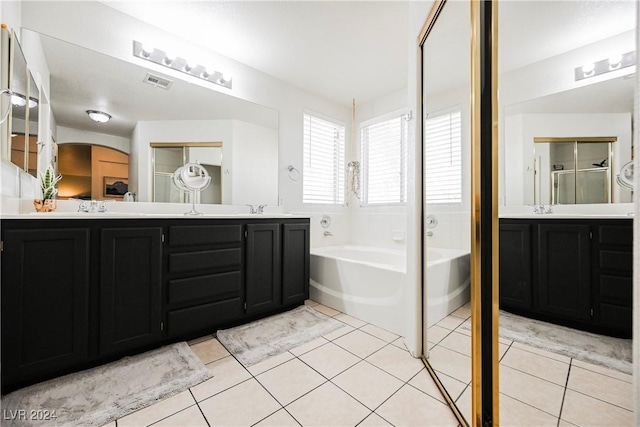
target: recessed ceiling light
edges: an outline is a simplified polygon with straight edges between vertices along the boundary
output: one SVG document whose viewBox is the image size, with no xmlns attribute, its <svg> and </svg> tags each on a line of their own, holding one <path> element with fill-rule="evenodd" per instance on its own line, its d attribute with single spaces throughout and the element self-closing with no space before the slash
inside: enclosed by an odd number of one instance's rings
<svg viewBox="0 0 640 427">
<path fill-rule="evenodd" d="M 105 123 L 111 119 L 111 115 L 108 114 L 100 111 L 92 110 L 87 110 L 86 112 L 93 121 L 101 123 Z"/>
</svg>

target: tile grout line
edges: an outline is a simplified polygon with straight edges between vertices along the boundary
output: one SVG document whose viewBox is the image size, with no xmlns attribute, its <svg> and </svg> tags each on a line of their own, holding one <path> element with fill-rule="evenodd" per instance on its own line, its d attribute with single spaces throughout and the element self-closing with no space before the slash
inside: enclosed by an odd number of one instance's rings
<svg viewBox="0 0 640 427">
<path fill-rule="evenodd" d="M 568 384 L 572 366 L 573 358 L 571 358 L 569 364 L 569 368 L 568 370 L 565 384 L 561 403 L 560 410 L 558 417 L 557 426 L 559 427 L 561 419 L 562 419 L 562 413 L 564 408 L 564 404 L 567 390 L 568 388 Z"/>
<path fill-rule="evenodd" d="M 211 425 L 209 421 L 203 411 L 193 393 L 191 390 L 191 388 L 188 389 L 192 397 L 196 403 L 196 405 L 198 408 L 204 419 L 207 424 L 208 427 L 211 427 Z"/>
</svg>

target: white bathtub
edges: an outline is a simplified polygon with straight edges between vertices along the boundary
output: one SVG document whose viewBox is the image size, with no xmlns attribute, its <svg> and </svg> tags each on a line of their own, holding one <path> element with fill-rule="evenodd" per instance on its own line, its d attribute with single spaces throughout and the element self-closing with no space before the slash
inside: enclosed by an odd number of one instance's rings
<svg viewBox="0 0 640 427">
<path fill-rule="evenodd" d="M 427 327 L 430 327 L 466 303 L 470 300 L 470 255 L 468 251 L 453 249 L 428 248 L 426 253 L 427 269 L 425 280 L 426 290 L 426 305 Z"/>
<path fill-rule="evenodd" d="M 404 251 L 382 248 L 359 246 L 330 246 L 311 249 L 310 298 L 318 302 L 400 335 L 405 336 L 405 323 L 404 290 L 406 279 L 406 255 Z M 427 325 L 430 326 L 469 301 L 469 252 L 456 250 L 428 248 L 427 259 Z"/>
<path fill-rule="evenodd" d="M 382 328 L 403 336 L 405 325 L 403 304 L 406 266 L 406 255 L 404 251 L 382 248 L 359 246 L 330 246 L 311 249 L 310 274 L 310 298 L 315 301 L 341 311 Z"/>
</svg>

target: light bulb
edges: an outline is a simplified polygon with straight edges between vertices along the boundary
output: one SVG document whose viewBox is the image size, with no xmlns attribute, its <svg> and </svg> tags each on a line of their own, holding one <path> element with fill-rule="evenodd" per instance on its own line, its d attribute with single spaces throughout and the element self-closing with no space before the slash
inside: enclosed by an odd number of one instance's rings
<svg viewBox="0 0 640 427">
<path fill-rule="evenodd" d="M 613 54 L 609 59 L 609 69 L 611 70 L 619 69 L 622 63 L 622 54 Z"/>
<path fill-rule="evenodd" d="M 163 61 L 166 65 L 171 65 L 172 63 L 175 59 L 176 58 L 174 54 L 167 51 L 166 53 L 165 51 L 165 57 Z"/>
<path fill-rule="evenodd" d="M 13 93 L 11 96 L 11 103 L 15 106 L 21 107 L 26 105 L 26 98 L 23 96 L 19 94 Z"/>
<path fill-rule="evenodd" d="M 154 49 L 149 47 L 146 45 L 142 44 L 141 51 L 141 55 L 145 58 L 149 58 Z"/>
<path fill-rule="evenodd" d="M 582 66 L 582 70 L 584 74 L 584 76 L 592 76 L 595 70 L 595 64 L 593 63 L 587 63 Z"/>
</svg>

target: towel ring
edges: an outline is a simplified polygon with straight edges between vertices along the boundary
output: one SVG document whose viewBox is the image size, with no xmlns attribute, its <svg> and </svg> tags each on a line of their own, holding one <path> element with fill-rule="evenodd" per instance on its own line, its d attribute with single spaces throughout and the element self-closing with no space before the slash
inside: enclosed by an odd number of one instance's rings
<svg viewBox="0 0 640 427">
<path fill-rule="evenodd" d="M 288 172 L 288 176 L 292 181 L 296 181 L 299 179 L 300 175 L 299 171 L 293 166 L 291 165 L 290 164 L 287 168 Z"/>
</svg>

